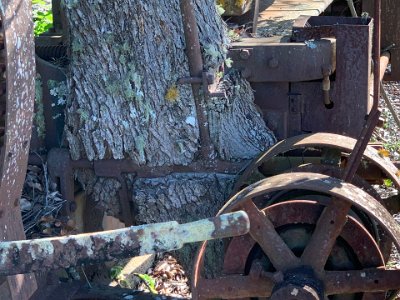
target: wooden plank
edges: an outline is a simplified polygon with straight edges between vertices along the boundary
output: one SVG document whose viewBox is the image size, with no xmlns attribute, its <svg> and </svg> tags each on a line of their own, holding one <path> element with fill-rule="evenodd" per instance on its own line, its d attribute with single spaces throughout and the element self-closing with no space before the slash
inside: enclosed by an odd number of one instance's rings
<svg viewBox="0 0 400 300">
<path fill-rule="evenodd" d="M 263 10 L 260 12 L 258 20 L 258 34 L 262 36 L 283 35 L 290 35 L 294 21 L 301 15 L 314 16 L 319 16 L 334 0 L 306 0 L 302 1 L 296 0 L 275 0 Z"/>
</svg>

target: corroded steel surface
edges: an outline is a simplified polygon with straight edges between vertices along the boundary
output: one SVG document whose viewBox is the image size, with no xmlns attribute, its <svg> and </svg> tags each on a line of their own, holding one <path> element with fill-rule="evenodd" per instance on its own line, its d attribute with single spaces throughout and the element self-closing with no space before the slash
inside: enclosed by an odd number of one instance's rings
<svg viewBox="0 0 400 300">
<path fill-rule="evenodd" d="M 266 214 L 273 224 L 275 228 L 292 224 L 303 224 L 315 225 L 324 207 L 320 204 L 314 201 L 300 200 L 293 200 L 276 204 L 261 210 Z M 349 217 L 348 221 L 345 226 L 340 236 L 350 247 L 356 255 L 357 259 L 364 268 L 375 267 L 379 267 L 384 264 L 382 255 L 376 243 L 371 235 L 366 231 L 364 227 L 353 218 Z M 256 241 L 248 234 L 246 235 L 233 238 L 227 247 L 224 262 L 224 274 L 243 274 L 252 249 L 256 245 Z M 339 253 L 336 249 L 333 253 Z"/>
<path fill-rule="evenodd" d="M 165 223 L 152 224 L 96 233 L 75 235 L 63 237 L 7 242 L 0 242 L 0 275 L 18 274 L 33 271 L 42 271 L 57 268 L 65 268 L 91 262 L 98 262 L 121 258 L 180 249 L 186 243 L 192 243 L 212 239 L 221 238 L 246 234 L 249 230 L 249 220 L 246 213 L 241 211 L 181 225 L 174 221 Z"/>
<path fill-rule="evenodd" d="M 357 97 L 361 96 L 361 100 L 369 100 L 369 89 L 371 62 L 371 20 L 367 18 L 344 20 L 329 17 L 321 18 L 308 18 L 304 27 L 300 26 L 293 28 L 293 35 L 301 40 L 310 37 L 317 38 L 334 35 L 338 38 L 338 48 L 347 50 L 337 55 L 345 56 L 346 60 L 339 63 L 347 72 L 340 73 L 341 69 L 337 68 L 336 76 L 351 75 L 338 90 L 346 91 L 346 95 L 353 94 L 350 99 L 358 104 Z M 320 216 L 312 236 L 301 257 L 303 263 L 311 267 L 318 275 L 322 272 L 337 239 L 346 223 L 352 203 L 340 198 L 332 199 Z M 361 118 L 359 122 L 363 124 L 361 131 L 349 157 L 348 164 L 345 166 L 342 179 L 347 182 L 351 182 L 361 162 L 363 155 L 372 136 L 374 128 L 378 124 L 380 113 L 378 109 L 380 90 L 380 30 L 381 0 L 375 0 L 374 12 L 373 55 L 374 74 L 373 87 L 373 99 L 372 106 L 365 120 Z M 355 91 L 353 84 L 347 85 L 352 80 L 359 82 L 364 82 L 365 88 Z M 346 61 L 352 61 L 353 68 L 346 68 Z M 369 214 L 374 213 L 372 207 L 366 207 Z M 354 68 L 354 63 L 358 61 L 362 64 Z M 360 105 L 354 113 L 360 110 L 365 113 Z M 355 125 L 350 122 L 346 125 L 350 128 Z M 398 246 L 398 236 L 394 239 Z M 390 214 L 387 221 L 392 220 Z M 345 37 L 340 39 L 340 35 Z M 339 43 L 342 39 L 343 44 Z M 354 57 L 354 55 L 363 57 Z"/>
<path fill-rule="evenodd" d="M 358 138 L 365 123 L 365 116 L 370 112 L 370 95 L 372 48 L 372 20 L 370 19 L 325 16 L 323 17 L 301 17 L 294 23 L 292 38 L 297 42 L 336 37 L 336 65 L 335 80 L 330 94 L 334 104 L 329 110 L 322 103 L 323 94 L 321 90 L 320 103 L 313 100 L 317 98 L 314 91 L 309 89 L 306 83 L 292 88 L 293 92 L 301 93 L 307 99 L 304 103 L 304 112 L 302 122 L 302 129 L 307 132 L 326 131 L 350 136 Z"/>
<path fill-rule="evenodd" d="M 54 148 L 48 152 L 47 160 L 49 173 L 53 181 L 60 183 L 60 189 L 63 196 L 67 201 L 64 209 L 67 215 L 71 214 L 76 206 L 74 199 L 74 171 L 78 169 L 92 169 L 97 177 L 118 178 L 123 184 L 119 194 L 120 196 L 121 207 L 129 207 L 130 196 L 124 180 L 121 180 L 126 173 L 134 174 L 139 178 L 150 178 L 163 177 L 173 173 L 209 172 L 213 172 L 229 174 L 238 174 L 250 161 L 232 162 L 217 160 L 201 159 L 187 166 L 183 165 L 162 166 L 158 167 L 141 166 L 128 159 L 115 160 L 115 159 L 92 161 L 86 159 L 76 160 L 71 160 L 68 149 Z M 127 225 L 132 224 L 134 218 L 127 216 L 131 210 L 124 209 L 123 221 Z"/>
<path fill-rule="evenodd" d="M 221 213 L 241 208 L 246 209 L 246 203 L 256 197 L 280 190 L 303 190 L 319 192 L 330 195 L 354 206 L 369 215 L 369 217 L 379 223 L 399 249 L 400 243 L 400 227 L 382 205 L 365 192 L 358 188 L 339 179 L 319 174 L 309 173 L 287 173 L 265 179 L 247 187 L 230 199 L 220 212 Z M 336 286 L 330 281 L 334 278 L 329 273 L 323 270 L 315 273 L 315 269 L 310 279 L 312 290 L 318 290 L 316 285 L 312 286 L 314 277 L 322 280 L 325 286 L 329 286 L 323 294 L 341 294 L 345 291 L 354 292 L 376 292 L 398 286 L 398 282 L 390 277 L 400 275 L 399 270 L 395 273 L 389 272 L 376 275 L 376 280 L 372 272 L 370 277 L 362 277 L 363 271 L 347 271 L 360 275 L 359 280 L 354 279 L 346 289 Z M 366 230 L 357 225 L 345 233 L 350 246 L 354 248 L 361 261 L 366 262 L 365 268 L 378 267 L 382 265 L 383 260 L 378 247 Z M 195 299 L 201 299 L 214 298 L 214 293 L 220 295 L 218 290 L 211 288 L 216 286 L 227 287 L 239 275 L 229 275 L 225 277 L 204 280 L 201 276 L 204 254 L 207 243 L 205 242 L 200 249 L 196 261 L 193 277 L 193 291 Z M 275 291 L 275 284 L 293 284 L 293 280 L 288 277 L 287 272 L 291 272 L 291 270 L 278 271 L 277 273 L 261 272 L 251 275 L 251 270 L 249 275 L 257 284 L 268 283 L 262 288 L 256 290 L 261 293 L 257 296 L 267 297 Z M 274 219 L 266 213 L 264 214 L 274 225 L 278 225 L 284 214 L 289 213 L 294 225 L 299 219 L 308 215 L 302 214 L 297 210 L 288 209 L 283 211 Z M 227 292 L 225 298 L 237 298 L 238 291 L 232 287 L 221 289 Z M 300 258 L 305 267 L 300 267 L 299 274 L 308 274 L 309 263 Z M 240 297 L 256 297 L 253 292 L 247 289 L 247 295 L 245 291 L 240 291 Z M 251 241 L 246 241 L 244 237 L 240 237 L 242 247 L 251 247 Z M 384 284 L 379 288 L 368 285 L 372 279 Z M 365 295 L 369 299 L 382 299 L 382 295 Z M 274 252 L 269 251 L 268 255 L 280 255 L 279 251 Z M 352 235 L 360 231 L 356 240 Z M 317 250 L 313 254 L 316 259 L 319 254 Z M 209 289 L 205 295 L 203 285 Z M 335 275 L 345 277 L 345 272 Z M 245 259 L 245 255 L 241 256 L 242 264 Z M 319 226 L 317 219 L 319 215 L 313 221 Z M 369 249 L 370 253 L 365 253 L 365 249 Z M 257 223 L 250 226 L 257 228 Z M 249 253 L 248 248 L 243 251 Z M 372 269 L 378 272 L 379 269 Z M 367 259 L 371 259 L 370 264 Z M 274 242 L 270 239 L 270 243 Z"/>
<path fill-rule="evenodd" d="M 249 82 L 293 82 L 323 79 L 323 67 L 328 68 L 333 72 L 336 67 L 336 41 L 331 39 L 322 39 L 317 41 L 313 41 L 312 47 L 305 43 L 286 43 L 278 41 L 272 43 L 270 38 L 259 38 L 255 39 L 249 38 L 245 38 L 237 42 L 233 43 L 228 54 L 233 61 L 233 67 L 241 71 L 242 73 Z M 276 100 L 270 95 L 266 95 L 265 99 L 272 101 Z"/>
<path fill-rule="evenodd" d="M 313 191 L 324 193 L 344 200 L 358 208 L 370 216 L 370 218 L 378 222 L 391 237 L 396 246 L 400 249 L 400 227 L 392 217 L 390 213 L 379 202 L 364 191 L 359 188 L 354 186 L 339 179 L 320 174 L 298 172 L 300 173 L 285 173 L 262 180 L 247 187 L 238 193 L 229 200 L 219 212 L 222 213 L 234 210 L 240 207 L 244 201 L 258 196 L 267 194 L 274 191 L 295 189 Z"/>
<path fill-rule="evenodd" d="M 351 152 L 356 144 L 356 140 L 352 138 L 340 135 L 328 133 L 312 133 L 314 134 L 309 134 L 291 137 L 280 142 L 261 155 L 250 164 L 237 181 L 233 190 L 238 191 L 243 184 L 260 165 L 266 162 L 270 159 L 278 155 L 286 152 L 290 150 L 308 147 L 326 147 L 339 149 L 346 152 Z M 368 146 L 363 154 L 363 158 L 380 167 L 383 171 L 394 183 L 400 189 L 400 179 L 397 174 L 398 170 L 390 161 L 383 158 L 379 155 L 378 151 Z"/>
<path fill-rule="evenodd" d="M 235 299 L 247 297 L 269 297 L 275 284 L 274 280 L 272 278 L 257 276 L 228 275 L 226 276 L 214 279 L 201 279 L 196 290 L 196 294 L 193 295 L 193 299 L 217 299 L 221 298 L 224 299 Z"/>
<path fill-rule="evenodd" d="M 367 270 L 347 271 L 336 271 L 326 272 L 325 276 L 326 288 L 326 292 L 328 295 L 340 293 L 345 293 L 370 292 L 379 292 L 398 289 L 400 285 L 400 270 L 366 269 Z"/>
<path fill-rule="evenodd" d="M 278 270 L 286 270 L 300 265 L 300 261 L 293 253 L 278 234 L 269 218 L 266 218 L 264 212 L 260 211 L 252 201 L 248 201 L 240 205 L 248 214 L 251 221 L 250 236 L 256 241 L 271 260 L 274 266 Z"/>
<path fill-rule="evenodd" d="M 0 240 L 19 240 L 25 238 L 19 206 L 19 200 L 25 178 L 31 132 L 35 90 L 35 71 L 33 26 L 30 1 L 0 0 L 0 10 L 2 30 L 4 30 L 4 49 L 1 50 L 4 61 L 5 75 L 5 93 L 1 100 L 6 106 L 6 111 L 0 114 L 5 114 L 0 118 L 5 119 L 5 131 L 4 140 L 0 154 Z M 12 299 L 28 299 L 37 287 L 35 279 L 32 274 L 7 277 L 7 280 Z"/>
</svg>

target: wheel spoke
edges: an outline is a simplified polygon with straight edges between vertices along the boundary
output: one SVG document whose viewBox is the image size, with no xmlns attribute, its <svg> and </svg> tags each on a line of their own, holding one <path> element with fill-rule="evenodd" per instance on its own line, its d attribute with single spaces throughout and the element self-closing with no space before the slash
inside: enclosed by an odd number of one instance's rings
<svg viewBox="0 0 400 300">
<path fill-rule="evenodd" d="M 255 297 L 270 297 L 275 283 L 272 278 L 261 276 L 256 277 L 254 276 L 231 275 L 212 279 L 200 279 L 197 288 L 196 286 L 197 295 L 193 297 L 199 299 L 213 299 L 217 298 L 228 299 L 235 299 Z"/>
<path fill-rule="evenodd" d="M 252 201 L 247 201 L 242 206 L 249 216 L 250 222 L 250 234 L 254 240 L 258 243 L 273 265 L 278 270 L 283 270 L 296 267 L 300 265 L 300 261 L 293 253 L 275 230 L 274 226 L 267 216 L 261 211 L 260 211 Z"/>
<path fill-rule="evenodd" d="M 329 204 L 324 210 L 319 218 L 314 232 L 310 240 L 301 257 L 301 260 L 303 264 L 311 266 L 317 272 L 321 272 L 323 269 L 335 243 L 337 238 L 340 234 L 347 220 L 347 215 L 351 207 L 351 204 L 341 199 L 333 198 Z"/>
<path fill-rule="evenodd" d="M 400 270 L 392 270 L 375 269 L 371 270 L 349 271 L 332 271 L 326 272 L 324 280 L 326 295 L 368 292 L 381 292 L 391 290 L 397 290 L 400 286 Z"/>
</svg>

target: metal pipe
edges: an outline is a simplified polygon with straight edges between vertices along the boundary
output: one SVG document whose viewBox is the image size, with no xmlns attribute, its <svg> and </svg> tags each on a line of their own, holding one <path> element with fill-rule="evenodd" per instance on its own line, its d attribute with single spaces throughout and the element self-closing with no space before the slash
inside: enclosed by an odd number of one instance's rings
<svg viewBox="0 0 400 300">
<path fill-rule="evenodd" d="M 212 239 L 231 237 L 245 234 L 249 232 L 250 226 L 248 215 L 243 210 L 185 224 L 180 224 L 175 221 L 137 226 L 108 231 L 42 239 L 5 242 L 0 242 L 0 276 L 11 275 L 62 268 L 80 265 L 87 263 L 101 262 L 141 255 L 180 249 L 184 244 L 197 242 Z"/>
<path fill-rule="evenodd" d="M 259 4 L 260 0 L 255 0 L 254 12 L 253 21 L 253 26 L 252 31 L 253 37 L 255 37 L 257 33 L 258 22 L 259 12 Z"/>
<path fill-rule="evenodd" d="M 355 9 L 354 2 L 353 0 L 347 0 L 348 5 L 351 12 L 352 17 L 358 17 L 357 13 Z"/>
<path fill-rule="evenodd" d="M 331 72 L 331 70 L 327 68 L 324 68 L 323 72 L 322 91 L 323 89 L 324 99 L 324 104 L 326 108 L 331 108 L 333 107 L 333 103 L 331 100 L 330 96 L 331 84 L 329 76 L 330 76 Z"/>
<path fill-rule="evenodd" d="M 374 70 L 374 100 L 372 109 L 371 113 L 378 110 L 378 106 L 380 97 L 380 80 L 377 79 L 380 78 L 380 62 L 381 40 L 381 0 L 374 0 L 374 34 L 373 38 L 374 46 L 373 50 Z"/>
<path fill-rule="evenodd" d="M 188 58 L 190 76 L 195 77 L 202 78 L 203 74 L 203 63 L 199 38 L 198 28 L 195 16 L 192 0 L 181 0 L 180 4 L 186 47 L 185 51 Z M 200 143 L 200 153 L 202 157 L 207 158 L 209 157 L 212 151 L 212 145 L 208 125 L 207 116 L 201 95 L 200 94 L 200 84 L 194 83 L 196 84 L 192 84 L 192 89 L 195 102 L 197 121 L 199 129 Z"/>
</svg>

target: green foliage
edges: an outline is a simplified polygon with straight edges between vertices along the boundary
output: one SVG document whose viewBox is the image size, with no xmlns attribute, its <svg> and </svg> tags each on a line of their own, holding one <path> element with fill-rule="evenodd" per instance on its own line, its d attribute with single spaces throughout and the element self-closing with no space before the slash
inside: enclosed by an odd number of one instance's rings
<svg viewBox="0 0 400 300">
<path fill-rule="evenodd" d="M 393 186 L 393 181 L 390 179 L 384 179 L 383 182 L 385 186 L 385 187 L 389 188 Z"/>
<path fill-rule="evenodd" d="M 121 266 L 115 265 L 117 266 L 112 267 L 110 270 L 110 278 L 113 280 L 118 280 L 119 275 L 120 276 L 123 269 L 123 267 Z"/>
<path fill-rule="evenodd" d="M 157 294 L 157 292 L 155 288 L 156 282 L 154 278 L 149 275 L 145 274 L 143 274 L 135 273 L 134 275 L 138 276 L 146 285 L 149 289 L 152 294 Z"/>
<path fill-rule="evenodd" d="M 222 5 L 216 4 L 217 13 L 221 16 L 222 15 L 225 13 L 225 10 Z"/>
<path fill-rule="evenodd" d="M 34 8 L 36 8 L 33 12 L 34 28 L 34 32 L 35 36 L 38 36 L 43 33 L 49 30 L 53 25 L 53 16 L 52 11 L 51 4 L 43 0 L 32 0 L 32 4 Z"/>
<path fill-rule="evenodd" d="M 396 152 L 400 152 L 400 142 L 394 142 L 392 143 L 386 143 L 383 145 L 385 149 L 391 152 L 391 153 Z"/>
</svg>

